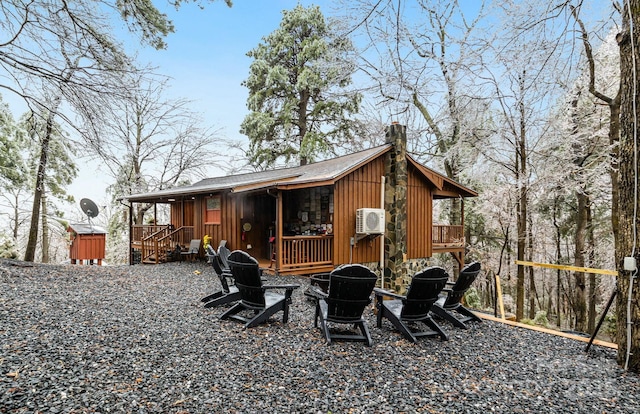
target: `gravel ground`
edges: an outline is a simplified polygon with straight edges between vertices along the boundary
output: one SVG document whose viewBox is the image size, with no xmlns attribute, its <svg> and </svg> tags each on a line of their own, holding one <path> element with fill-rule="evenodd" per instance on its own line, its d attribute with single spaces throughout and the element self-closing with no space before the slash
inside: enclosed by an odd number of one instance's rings
<svg viewBox="0 0 640 414">
<path fill-rule="evenodd" d="M 269 277 L 275 282 L 297 282 L 303 286 L 294 293 L 289 323 L 283 326 L 280 314 L 265 325 L 244 331 L 237 322 L 218 320 L 221 309 L 204 309 L 199 299 L 220 287 L 210 268 L 203 263 L 170 263 L 158 266 L 145 265 L 104 267 L 86 266 L 32 265 L 0 260 L 0 412 L 15 413 L 153 412 L 190 413 L 237 412 L 247 413 L 286 412 L 315 413 L 341 412 L 530 413 L 640 413 L 640 377 L 617 368 L 614 350 L 594 346 L 587 356 L 581 342 L 486 321 L 464 331 L 442 322 L 451 340 L 425 339 L 414 345 L 403 339 L 387 321 L 377 330 L 372 310 L 366 313 L 375 345 L 369 348 L 360 343 L 336 343 L 328 346 L 313 325 L 314 306 L 303 294 L 309 279 L 302 277 Z"/>
</svg>

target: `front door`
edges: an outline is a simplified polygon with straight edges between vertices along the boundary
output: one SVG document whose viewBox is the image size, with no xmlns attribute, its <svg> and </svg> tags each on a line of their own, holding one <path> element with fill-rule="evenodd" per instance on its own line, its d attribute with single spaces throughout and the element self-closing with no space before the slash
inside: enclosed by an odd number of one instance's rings
<svg viewBox="0 0 640 414">
<path fill-rule="evenodd" d="M 270 259 L 271 248 L 270 237 L 275 236 L 276 204 L 276 198 L 265 193 L 248 196 L 244 198 L 241 215 L 241 248 L 257 259 L 266 260 Z"/>
</svg>

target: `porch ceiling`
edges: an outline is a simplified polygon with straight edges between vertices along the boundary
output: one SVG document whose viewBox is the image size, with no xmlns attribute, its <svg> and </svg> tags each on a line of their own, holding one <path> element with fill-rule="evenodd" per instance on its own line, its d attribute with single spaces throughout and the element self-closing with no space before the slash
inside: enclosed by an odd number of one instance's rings
<svg viewBox="0 0 640 414">
<path fill-rule="evenodd" d="M 432 183 L 437 188 L 434 192 L 434 198 L 447 198 L 468 197 L 477 197 L 478 193 L 471 189 L 441 174 L 434 171 L 418 162 L 412 157 L 408 155 L 408 159 L 411 164 L 422 173 L 424 177 Z"/>
</svg>

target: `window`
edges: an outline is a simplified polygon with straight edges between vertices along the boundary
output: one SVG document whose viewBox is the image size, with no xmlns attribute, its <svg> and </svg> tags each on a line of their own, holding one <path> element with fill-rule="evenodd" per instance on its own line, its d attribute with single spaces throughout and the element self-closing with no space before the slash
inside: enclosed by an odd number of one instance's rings
<svg viewBox="0 0 640 414">
<path fill-rule="evenodd" d="M 221 200 L 220 196 L 206 197 L 206 208 L 205 223 L 212 224 L 221 224 Z"/>
</svg>

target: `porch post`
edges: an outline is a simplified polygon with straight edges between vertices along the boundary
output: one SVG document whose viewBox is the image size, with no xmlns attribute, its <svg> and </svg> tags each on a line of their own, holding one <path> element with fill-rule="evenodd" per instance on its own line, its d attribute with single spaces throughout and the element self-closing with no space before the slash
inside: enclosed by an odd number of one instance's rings
<svg viewBox="0 0 640 414">
<path fill-rule="evenodd" d="M 128 216 L 129 226 L 129 265 L 133 265 L 134 263 L 133 257 L 134 253 L 133 244 L 133 204 L 130 200 L 129 203 L 129 207 L 128 205 L 129 212 Z"/>
<path fill-rule="evenodd" d="M 283 235 L 283 208 L 282 191 L 277 191 L 276 208 L 276 238 L 275 242 L 276 254 L 275 272 L 277 275 L 280 270 L 282 265 L 283 249 L 282 239 Z"/>
<path fill-rule="evenodd" d="M 407 225 L 407 187 L 408 183 L 406 149 L 406 126 L 394 123 L 386 129 L 386 142 L 392 145 L 392 150 L 388 153 L 385 163 L 385 173 L 386 177 L 385 190 L 386 228 L 384 243 L 385 247 L 385 257 L 384 280 L 385 286 L 397 292 L 403 291 L 407 281 L 406 251 Z"/>
<path fill-rule="evenodd" d="M 461 208 L 461 223 L 462 229 L 463 245 L 463 249 L 460 253 L 458 262 L 458 266 L 457 273 L 461 271 L 464 266 L 465 262 L 465 250 L 467 234 L 465 232 L 465 217 L 464 213 L 465 207 L 465 203 L 464 198 L 460 197 L 461 203 L 460 202 Z"/>
</svg>

